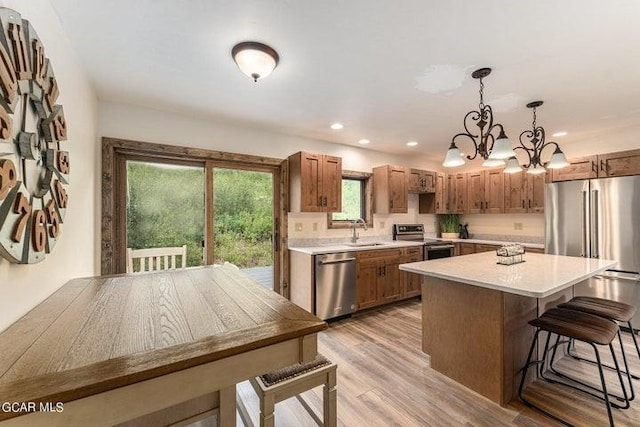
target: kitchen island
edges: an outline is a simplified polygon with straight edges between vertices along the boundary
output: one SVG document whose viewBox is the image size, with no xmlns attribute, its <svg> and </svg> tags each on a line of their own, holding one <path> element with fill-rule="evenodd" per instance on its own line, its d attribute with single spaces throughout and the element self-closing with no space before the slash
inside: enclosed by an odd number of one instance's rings
<svg viewBox="0 0 640 427">
<path fill-rule="evenodd" d="M 524 366 L 534 330 L 528 322 L 546 310 L 572 297 L 572 286 L 615 265 L 615 261 L 528 253 L 524 255 L 525 262 L 511 265 L 498 265 L 495 251 L 399 265 L 401 270 L 422 275 L 422 350 L 430 355 L 431 367 L 497 403 L 505 405 L 516 395 L 520 369 Z"/>
<path fill-rule="evenodd" d="M 219 426 L 235 426 L 235 384 L 258 375 L 299 362 L 312 360 L 317 353 L 317 333 L 326 328 L 326 324 L 275 293 L 257 284 L 231 264 L 162 272 L 74 279 L 0 334 L 0 402 L 7 402 L 0 411 L 0 426 L 21 426 L 118 425 L 122 426 L 187 424 L 202 418 L 217 415 Z"/>
</svg>

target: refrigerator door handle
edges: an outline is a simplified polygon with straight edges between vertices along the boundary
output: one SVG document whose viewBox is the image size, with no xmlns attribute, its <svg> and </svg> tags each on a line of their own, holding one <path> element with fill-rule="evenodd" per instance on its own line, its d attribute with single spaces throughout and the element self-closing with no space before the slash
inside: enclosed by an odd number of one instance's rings
<svg viewBox="0 0 640 427">
<path fill-rule="evenodd" d="M 581 209 L 582 213 L 581 218 L 581 255 L 583 257 L 591 257 L 589 252 L 590 248 L 589 236 L 588 229 L 589 229 L 588 224 L 589 219 L 588 216 L 588 195 L 589 195 L 587 190 L 582 190 Z"/>
<path fill-rule="evenodd" d="M 591 204 L 590 208 L 591 218 L 591 235 L 590 241 L 591 245 L 590 252 L 592 258 L 599 258 L 599 190 L 592 190 Z"/>
</svg>

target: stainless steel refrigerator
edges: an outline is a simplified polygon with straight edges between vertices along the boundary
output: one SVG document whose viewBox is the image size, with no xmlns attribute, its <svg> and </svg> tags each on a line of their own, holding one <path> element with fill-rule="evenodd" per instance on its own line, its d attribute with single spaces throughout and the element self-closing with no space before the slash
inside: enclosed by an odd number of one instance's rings
<svg viewBox="0 0 640 427">
<path fill-rule="evenodd" d="M 635 305 L 640 312 L 640 176 L 632 176 L 552 183 L 547 184 L 545 190 L 545 252 L 551 254 L 599 258 L 615 260 L 618 264 L 611 270 L 575 286 L 575 295 L 595 296 L 624 302 Z M 640 313 L 631 321 L 634 329 L 640 329 Z"/>
</svg>

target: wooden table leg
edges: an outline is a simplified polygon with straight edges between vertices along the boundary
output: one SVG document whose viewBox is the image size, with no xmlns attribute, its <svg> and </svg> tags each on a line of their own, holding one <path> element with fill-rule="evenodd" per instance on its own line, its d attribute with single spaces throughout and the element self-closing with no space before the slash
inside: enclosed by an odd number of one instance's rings
<svg viewBox="0 0 640 427">
<path fill-rule="evenodd" d="M 234 385 L 220 390 L 219 419 L 219 425 L 222 427 L 236 427 L 236 387 Z"/>
</svg>

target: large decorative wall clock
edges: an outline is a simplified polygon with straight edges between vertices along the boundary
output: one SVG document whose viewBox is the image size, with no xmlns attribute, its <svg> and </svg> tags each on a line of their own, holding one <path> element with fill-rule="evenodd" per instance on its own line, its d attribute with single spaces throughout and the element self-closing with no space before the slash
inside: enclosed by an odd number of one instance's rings
<svg viewBox="0 0 640 427">
<path fill-rule="evenodd" d="M 56 103 L 59 92 L 52 65 L 47 57 L 42 43 L 31 24 L 12 9 L 0 8 L 0 242 L 0 255 L 14 263 L 34 263 L 42 261 L 53 249 L 60 236 L 68 202 L 69 153 L 61 148 L 61 142 L 66 140 L 67 130 L 62 107 Z"/>
</svg>

